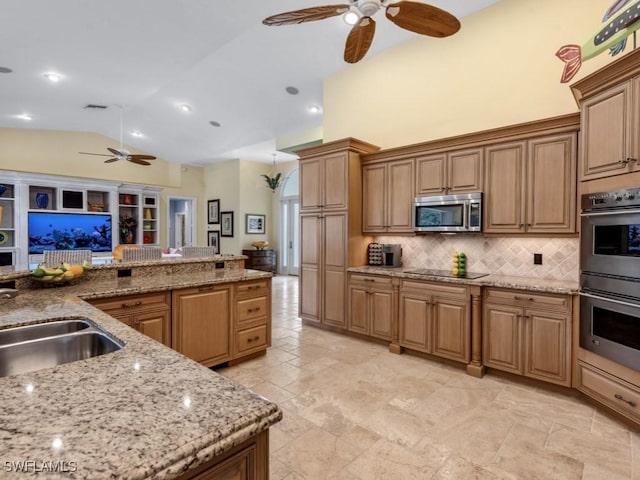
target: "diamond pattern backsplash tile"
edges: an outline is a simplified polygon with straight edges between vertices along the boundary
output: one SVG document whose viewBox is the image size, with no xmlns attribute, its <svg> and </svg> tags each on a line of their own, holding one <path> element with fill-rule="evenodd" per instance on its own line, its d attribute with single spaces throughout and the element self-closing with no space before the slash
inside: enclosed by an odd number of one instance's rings
<svg viewBox="0 0 640 480">
<path fill-rule="evenodd" d="M 451 269 L 453 253 L 464 252 L 467 258 L 467 271 L 475 272 L 570 281 L 579 281 L 579 240 L 575 238 L 524 238 L 506 237 L 496 238 L 473 234 L 450 235 L 430 234 L 411 237 L 399 237 L 385 236 L 377 237 L 376 241 L 380 243 L 392 243 L 401 244 L 403 249 L 402 262 L 405 268 Z M 542 253 L 543 265 L 534 265 L 533 260 L 533 253 Z"/>
</svg>

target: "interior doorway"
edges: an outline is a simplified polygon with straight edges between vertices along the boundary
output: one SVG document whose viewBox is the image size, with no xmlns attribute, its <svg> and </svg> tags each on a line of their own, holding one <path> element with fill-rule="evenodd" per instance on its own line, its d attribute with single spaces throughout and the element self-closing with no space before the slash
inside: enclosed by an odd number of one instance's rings
<svg viewBox="0 0 640 480">
<path fill-rule="evenodd" d="M 196 199 L 188 197 L 168 197 L 167 222 L 168 229 L 167 232 L 167 239 L 168 247 L 173 248 L 181 248 L 184 246 L 193 246 L 197 241 L 197 233 Z"/>
<path fill-rule="evenodd" d="M 300 262 L 299 233 L 299 216 L 300 212 L 299 195 L 299 174 L 298 167 L 288 172 L 281 190 L 280 207 L 281 230 L 280 235 L 281 240 L 278 255 L 280 264 L 278 270 L 280 274 L 287 275 L 298 275 Z"/>
</svg>

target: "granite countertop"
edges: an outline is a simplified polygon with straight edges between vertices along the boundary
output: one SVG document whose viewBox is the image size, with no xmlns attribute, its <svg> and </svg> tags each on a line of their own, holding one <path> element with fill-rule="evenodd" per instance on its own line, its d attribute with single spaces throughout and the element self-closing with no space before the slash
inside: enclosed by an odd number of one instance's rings
<svg viewBox="0 0 640 480">
<path fill-rule="evenodd" d="M 75 285 L 24 291 L 17 298 L 0 301 L 0 328 L 15 324 L 36 323 L 59 318 L 86 317 L 126 344 L 121 350 L 104 355 L 33 372 L 0 378 L 1 403 L 0 424 L 0 456 L 4 477 L 31 475 L 46 462 L 57 462 L 67 469 L 46 478 L 85 479 L 117 478 L 121 479 L 172 478 L 264 430 L 281 419 L 282 413 L 277 405 L 149 338 L 91 306 L 79 297 L 95 298 L 117 294 L 141 293 L 156 290 L 270 277 L 271 273 L 248 270 L 231 270 L 187 275 L 131 278 L 83 283 L 79 278 Z M 21 462 L 32 461 L 28 475 L 7 472 L 7 462 Z"/>
<path fill-rule="evenodd" d="M 578 282 L 542 279 L 527 277 L 507 276 L 490 274 L 486 276 L 474 279 L 434 276 L 410 273 L 414 268 L 407 268 L 403 267 L 395 268 L 371 266 L 362 266 L 360 267 L 349 267 L 348 272 L 372 274 L 403 278 L 461 284 L 492 287 L 497 287 L 513 289 L 533 291 L 546 293 L 565 294 L 576 295 L 579 290 L 579 286 Z"/>
</svg>

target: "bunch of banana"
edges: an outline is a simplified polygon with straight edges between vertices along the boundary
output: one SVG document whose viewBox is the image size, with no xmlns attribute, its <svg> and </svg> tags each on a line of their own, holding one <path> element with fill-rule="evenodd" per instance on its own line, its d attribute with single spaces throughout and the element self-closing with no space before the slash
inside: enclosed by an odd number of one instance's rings
<svg viewBox="0 0 640 480">
<path fill-rule="evenodd" d="M 65 262 L 61 263 L 60 266 L 54 268 L 38 265 L 31 273 L 32 277 L 33 277 L 40 281 L 45 282 L 60 283 L 69 281 L 82 275 L 84 271 L 92 268 L 90 262 L 85 260 L 82 265 L 76 264 L 72 265 Z"/>
</svg>

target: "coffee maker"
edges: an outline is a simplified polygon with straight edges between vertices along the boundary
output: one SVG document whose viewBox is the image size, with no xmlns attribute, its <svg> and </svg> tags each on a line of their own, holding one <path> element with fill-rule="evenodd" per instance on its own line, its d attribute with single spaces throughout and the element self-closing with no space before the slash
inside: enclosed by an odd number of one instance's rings
<svg viewBox="0 0 640 480">
<path fill-rule="evenodd" d="M 383 266 L 388 267 L 399 267 L 402 265 L 401 260 L 402 253 L 402 249 L 400 244 L 383 244 L 382 251 L 382 262 Z"/>
</svg>

